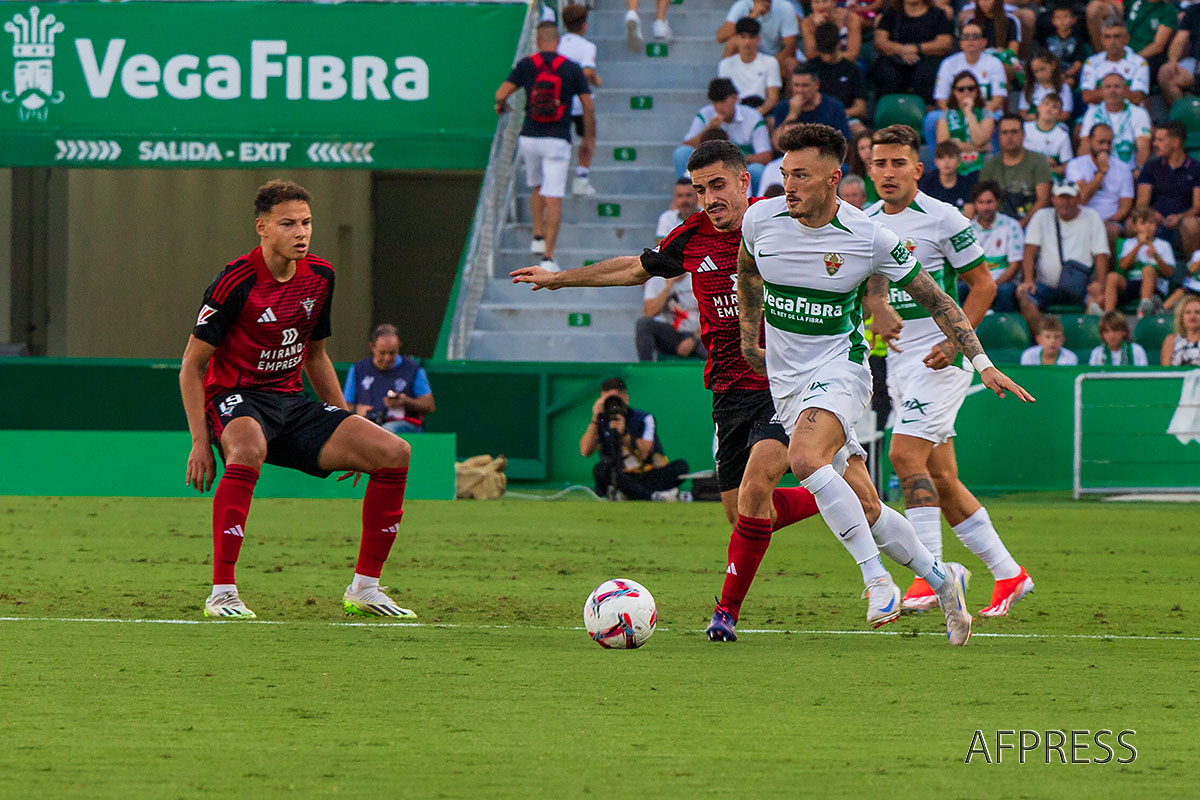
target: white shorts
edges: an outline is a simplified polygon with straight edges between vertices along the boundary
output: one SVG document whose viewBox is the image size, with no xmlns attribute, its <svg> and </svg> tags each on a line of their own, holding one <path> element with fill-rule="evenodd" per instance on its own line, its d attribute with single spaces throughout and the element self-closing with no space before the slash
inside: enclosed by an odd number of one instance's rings
<svg viewBox="0 0 1200 800">
<path fill-rule="evenodd" d="M 963 403 L 974 376 L 974 372 L 950 366 L 936 371 L 925 366 L 920 359 L 897 359 L 889 357 L 887 363 L 887 383 L 895 420 L 892 430 L 893 435 L 900 434 L 928 440 L 936 446 L 944 443 L 956 435 L 954 425 L 957 414 Z"/>
<path fill-rule="evenodd" d="M 531 188 L 540 187 L 539 192 L 543 197 L 562 198 L 565 194 L 572 149 L 570 143 L 564 139 L 553 137 L 534 137 L 520 136 L 518 142 L 519 152 L 524 162 L 528 184 Z"/>
<path fill-rule="evenodd" d="M 870 369 L 846 359 L 833 361 L 821 365 L 801 378 L 803 390 L 784 397 L 774 397 L 776 417 L 790 435 L 794 432 L 802 411 L 806 409 L 819 408 L 833 413 L 842 425 L 846 437 L 844 446 L 834 458 L 835 469 L 843 473 L 848 457 L 867 455 L 854 434 L 854 427 L 868 406 L 873 392 Z"/>
</svg>

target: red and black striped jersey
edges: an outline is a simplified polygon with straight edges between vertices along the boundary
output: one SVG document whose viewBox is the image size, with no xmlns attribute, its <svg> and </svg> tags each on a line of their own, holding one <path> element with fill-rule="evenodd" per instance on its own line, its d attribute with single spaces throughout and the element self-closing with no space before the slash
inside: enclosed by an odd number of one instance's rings
<svg viewBox="0 0 1200 800">
<path fill-rule="evenodd" d="M 276 281 L 265 264 L 260 247 L 229 263 L 207 289 L 193 331 L 194 336 L 217 348 L 205 374 L 206 399 L 224 390 L 247 389 L 286 393 L 300 392 L 303 386 L 301 374 L 309 342 L 323 340 L 331 335 L 330 315 L 334 285 L 334 271 L 329 262 L 310 254 L 299 260 L 294 276 L 285 282 Z"/>
<path fill-rule="evenodd" d="M 714 392 L 769 389 L 767 377 L 754 373 L 741 354 L 737 293 L 737 256 L 741 239 L 741 229 L 720 232 L 712 224 L 706 212 L 701 210 L 691 216 L 664 238 L 658 247 L 644 251 L 641 257 L 642 267 L 651 274 L 669 278 L 687 273 L 692 274 L 692 289 L 700 309 L 700 337 L 709 353 L 704 374 L 705 386 Z"/>
</svg>

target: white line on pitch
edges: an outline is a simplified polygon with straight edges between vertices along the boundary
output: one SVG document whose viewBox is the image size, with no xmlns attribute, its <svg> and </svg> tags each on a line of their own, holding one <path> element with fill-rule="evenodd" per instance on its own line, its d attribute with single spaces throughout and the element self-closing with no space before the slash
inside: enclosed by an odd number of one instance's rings
<svg viewBox="0 0 1200 800">
<path fill-rule="evenodd" d="M 468 625 L 448 623 L 390 622 L 331 622 L 288 620 L 224 620 L 134 619 L 99 618 L 9 617 L 0 617 L 0 622 L 52 622 L 187 625 L 207 625 L 222 623 L 235 625 L 310 626 L 364 628 L 426 628 L 558 630 L 571 631 L 583 630 L 582 626 L 551 626 L 486 624 Z M 1163 635 L 1158 636 L 1102 634 L 1055 634 L 976 632 L 972 636 L 982 638 L 1020 639 L 1135 640 L 1200 642 L 1200 637 Z M 835 636 L 878 635 L 907 636 L 943 636 L 940 631 L 917 632 L 898 630 L 883 630 L 761 629 L 741 629 L 738 633 Z M 670 632 L 670 628 L 658 628 Z"/>
</svg>

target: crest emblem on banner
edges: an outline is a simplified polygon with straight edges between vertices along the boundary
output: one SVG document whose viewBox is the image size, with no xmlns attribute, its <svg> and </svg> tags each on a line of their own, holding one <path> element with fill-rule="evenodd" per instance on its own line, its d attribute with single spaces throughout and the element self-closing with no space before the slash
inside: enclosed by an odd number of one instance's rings
<svg viewBox="0 0 1200 800">
<path fill-rule="evenodd" d="M 15 14 L 10 21 L 4 22 L 4 30 L 13 36 L 13 53 L 14 59 L 13 90 L 0 90 L 0 100 L 8 104 L 17 103 L 19 120 L 46 122 L 50 105 L 61 103 L 65 97 L 63 91 L 53 91 L 53 60 L 55 53 L 54 38 L 66 28 L 52 13 L 42 16 L 38 7 L 34 6 L 29 9 L 29 18 L 20 13 Z"/>
</svg>

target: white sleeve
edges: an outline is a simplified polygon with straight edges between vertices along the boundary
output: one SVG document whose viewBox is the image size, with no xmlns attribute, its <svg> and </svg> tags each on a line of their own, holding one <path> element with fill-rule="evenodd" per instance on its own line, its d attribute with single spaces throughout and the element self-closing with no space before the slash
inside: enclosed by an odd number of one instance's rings
<svg viewBox="0 0 1200 800">
<path fill-rule="evenodd" d="M 1021 354 L 1019 363 L 1022 365 L 1031 366 L 1039 365 L 1040 361 L 1041 350 L 1040 346 L 1035 345 L 1028 348 Z"/>
<path fill-rule="evenodd" d="M 651 276 L 644 285 L 644 289 L 643 300 L 649 300 L 655 298 L 662 291 L 666 284 L 666 279 L 660 276 Z"/>
<path fill-rule="evenodd" d="M 597 46 L 591 42 L 586 42 L 586 46 L 585 50 L 586 54 L 580 64 L 581 67 L 596 69 L 596 62 Z"/>
<path fill-rule="evenodd" d="M 725 19 L 726 22 L 736 23 L 738 20 L 747 15 L 752 8 L 752 0 L 737 0 L 730 8 Z"/>
<path fill-rule="evenodd" d="M 1064 83 L 1060 90 L 1060 98 L 1062 102 L 1063 110 L 1065 113 L 1070 114 L 1073 110 L 1073 96 L 1069 84 Z"/>
<path fill-rule="evenodd" d="M 756 206 L 751 205 L 743 215 L 742 228 L 742 241 L 747 251 L 753 256 L 755 251 L 754 247 L 755 241 L 754 237 L 757 219 L 757 215 L 754 211 Z"/>
<path fill-rule="evenodd" d="M 681 141 L 686 141 L 699 135 L 704 129 L 707 124 L 707 122 L 701 113 L 697 113 L 692 119 L 691 123 Z"/>
<path fill-rule="evenodd" d="M 1145 350 L 1140 344 L 1136 343 L 1131 343 L 1131 347 L 1133 354 L 1133 366 L 1148 366 L 1148 358 Z"/>
<path fill-rule="evenodd" d="M 1026 98 L 1024 92 L 1020 92 L 1018 96 L 1018 110 L 1022 112 L 1029 111 L 1030 105 Z"/>
<path fill-rule="evenodd" d="M 799 25 L 798 18 L 791 3 L 787 1 L 784 5 L 793 10 L 783 15 L 780 34 L 781 37 L 799 36 Z"/>
<path fill-rule="evenodd" d="M 1064 346 L 1061 350 L 1056 365 L 1063 366 L 1075 366 L 1079 363 L 1078 358 L 1074 352 Z"/>
<path fill-rule="evenodd" d="M 1104 345 L 1098 345 L 1092 349 L 1088 359 L 1088 366 L 1101 366 L 1104 362 Z"/>
<path fill-rule="evenodd" d="M 765 81 L 768 88 L 774 87 L 777 88 L 782 88 L 781 74 L 778 59 L 767 57 Z"/>
<path fill-rule="evenodd" d="M 1075 182 L 1086 181 L 1083 175 L 1082 162 L 1077 162 L 1073 157 L 1067 164 L 1064 176 L 1064 180 L 1070 182 Z"/>
<path fill-rule="evenodd" d="M 942 238 L 940 244 L 946 261 L 956 273 L 965 271 L 984 262 L 984 252 L 982 246 L 978 243 L 975 230 L 967 219 L 956 208 L 950 208 L 942 218 L 941 230 Z"/>
<path fill-rule="evenodd" d="M 1137 246 L 1137 242 L 1136 238 L 1125 238 L 1122 243 L 1122 246 L 1119 254 L 1118 259 L 1123 259 Z"/>
<path fill-rule="evenodd" d="M 1108 241 L 1107 230 L 1103 222 L 1098 213 L 1088 207 L 1080 210 L 1090 212 L 1089 217 L 1090 222 L 1089 225 L 1092 229 L 1092 233 L 1090 237 L 1092 240 L 1090 251 L 1092 256 L 1103 255 L 1111 255 L 1111 250 Z"/>
<path fill-rule="evenodd" d="M 1025 240 L 1025 232 L 1015 220 L 1012 226 L 1013 234 L 1010 238 L 1009 245 L 1009 260 L 1010 264 L 1021 264 L 1023 260 Z"/>
<path fill-rule="evenodd" d="M 933 95 L 934 100 L 948 100 L 950 95 L 952 79 L 950 60 L 944 60 L 937 70 Z"/>
<path fill-rule="evenodd" d="M 1130 87 L 1130 91 L 1135 92 L 1148 92 L 1150 84 L 1149 66 L 1143 57 L 1138 56 L 1138 59 L 1141 63 L 1136 69 L 1132 78 Z"/>
<path fill-rule="evenodd" d="M 873 223 L 875 229 L 873 244 L 872 273 L 883 274 L 892 282 L 901 287 L 905 286 L 915 278 L 921 266 L 900 240 L 897 234 L 881 224 Z"/>
<path fill-rule="evenodd" d="M 1051 214 L 1055 213 L 1054 208 L 1046 209 L 1044 208 L 1035 213 L 1029 223 L 1025 231 L 1025 245 L 1033 245 L 1041 248 L 1046 246 L 1046 233 L 1045 229 L 1050 227 L 1042 221 L 1047 219 L 1045 212 L 1047 211 Z"/>
<path fill-rule="evenodd" d="M 1084 113 L 1080 126 L 1079 137 L 1088 137 L 1092 128 L 1096 123 L 1095 114 L 1096 105 L 1090 105 Z"/>
<path fill-rule="evenodd" d="M 736 56 L 732 56 L 723 58 L 718 62 L 717 77 L 724 78 L 730 77 L 731 73 L 731 59 L 738 57 Z"/>
<path fill-rule="evenodd" d="M 657 225 L 656 232 L 656 238 L 663 238 L 669 234 L 678 224 L 678 213 L 672 209 L 669 209 L 660 215 Z"/>
<path fill-rule="evenodd" d="M 994 71 L 989 81 L 990 87 L 991 97 L 1008 97 L 1008 92 L 1007 79 L 1003 64 L 999 59 L 995 59 L 999 66 L 999 69 Z"/>
<path fill-rule="evenodd" d="M 753 128 L 751 136 L 751 145 L 754 154 L 758 154 L 766 152 L 771 152 L 772 148 L 765 118 L 760 118 Z"/>
<path fill-rule="evenodd" d="M 1173 249 L 1168 242 L 1160 238 L 1154 241 L 1154 245 L 1163 261 L 1173 267 L 1175 267 L 1176 263 Z"/>
<path fill-rule="evenodd" d="M 1151 135 L 1151 124 L 1149 116 L 1147 112 L 1139 107 L 1135 106 L 1131 106 L 1130 126 L 1133 131 L 1133 135 L 1134 139 Z"/>
<path fill-rule="evenodd" d="M 1134 184 L 1131 170 L 1127 168 L 1121 170 L 1120 177 L 1120 186 L 1118 193 L 1118 198 L 1133 198 L 1135 194 Z M 1120 164 L 1124 166 L 1119 160 L 1114 159 L 1110 163 L 1110 167 L 1115 164 Z"/>
<path fill-rule="evenodd" d="M 1065 164 L 1070 161 L 1074 155 L 1071 148 L 1070 134 L 1063 130 L 1063 134 L 1060 138 L 1059 143 L 1059 153 L 1055 156 L 1059 163 Z"/>
<path fill-rule="evenodd" d="M 1080 73 L 1079 88 L 1082 90 L 1092 90 L 1096 88 L 1097 80 L 1094 56 L 1085 59 Z M 1100 54 L 1102 58 L 1104 54 Z"/>
</svg>

